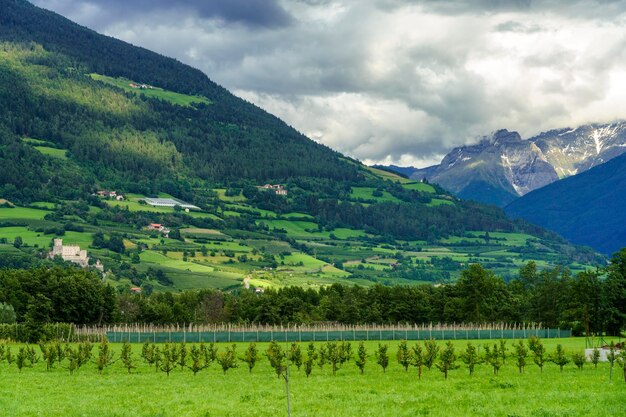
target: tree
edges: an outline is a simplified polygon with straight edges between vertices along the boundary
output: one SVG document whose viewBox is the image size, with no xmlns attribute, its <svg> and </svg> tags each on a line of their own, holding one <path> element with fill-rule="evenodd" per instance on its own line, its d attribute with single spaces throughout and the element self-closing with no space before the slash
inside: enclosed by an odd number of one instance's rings
<svg viewBox="0 0 626 417">
<path fill-rule="evenodd" d="M 201 348 L 196 345 L 192 345 L 191 350 L 190 348 L 189 355 L 191 364 L 186 366 L 193 372 L 194 376 L 199 372 L 206 368 L 208 366 L 206 362 L 207 361 L 203 361 L 203 353 Z"/>
<path fill-rule="evenodd" d="M 389 357 L 387 352 L 388 348 L 388 344 L 382 344 L 378 343 L 378 349 L 375 351 L 375 355 L 377 359 L 377 364 L 381 366 L 382 367 L 384 372 L 386 372 L 386 368 L 388 367 L 389 361 Z"/>
<path fill-rule="evenodd" d="M 412 365 L 417 368 L 418 372 L 418 379 L 422 380 L 421 379 L 422 371 L 424 363 L 424 356 L 422 348 L 420 344 L 416 342 L 412 349 L 413 352 L 412 357 Z"/>
<path fill-rule="evenodd" d="M 127 341 L 123 343 L 122 348 L 120 354 L 120 359 L 130 375 L 131 370 L 136 368 L 133 358 L 132 347 Z"/>
<path fill-rule="evenodd" d="M 600 352 L 598 348 L 596 347 L 594 347 L 592 351 L 591 360 L 591 361 L 594 365 L 594 368 L 597 369 L 597 366 L 600 360 Z"/>
<path fill-rule="evenodd" d="M 462 360 L 468 367 L 469 373 L 471 377 L 473 375 L 475 366 L 481 362 L 481 361 L 476 348 L 471 342 L 468 342 L 466 349 L 462 352 L 460 356 Z"/>
<path fill-rule="evenodd" d="M 581 352 L 576 352 L 572 354 L 572 360 L 579 370 L 582 370 L 584 365 L 586 361 L 585 354 Z"/>
<path fill-rule="evenodd" d="M 533 354 L 533 360 L 536 365 L 540 368 L 541 372 L 543 371 L 543 367 L 545 362 L 545 358 L 546 350 L 541 340 L 534 335 L 529 341 L 529 347 Z"/>
<path fill-rule="evenodd" d="M 360 373 L 362 374 L 364 373 L 364 369 L 367 362 L 367 351 L 365 345 L 363 341 L 361 341 L 358 348 L 357 353 L 357 357 L 355 361 L 356 364 L 359 369 Z"/>
<path fill-rule="evenodd" d="M 224 374 L 230 369 L 238 367 L 237 366 L 236 346 L 234 343 L 229 349 L 228 346 L 224 352 L 219 352 L 217 356 L 217 361 L 220 365 L 222 369 Z"/>
<path fill-rule="evenodd" d="M 526 358 L 528 354 L 528 349 L 526 348 L 523 340 L 519 340 L 517 344 L 515 344 L 515 355 L 517 359 L 517 363 L 516 364 L 518 368 L 520 374 L 524 372 L 524 369 L 526 365 Z"/>
<path fill-rule="evenodd" d="M 16 314 L 14 309 L 12 305 L 6 303 L 0 302 L 0 324 L 7 323 L 7 324 L 11 324 L 16 322 Z"/>
<path fill-rule="evenodd" d="M 18 249 L 22 247 L 23 245 L 23 240 L 20 236 L 16 236 L 13 242 L 13 246 Z"/>
<path fill-rule="evenodd" d="M 304 367 L 305 374 L 307 378 L 309 377 L 312 371 L 315 362 L 317 358 L 317 352 L 315 346 L 313 342 L 310 342 L 307 348 L 307 351 L 305 356 L 304 363 L 305 369 Z"/>
<path fill-rule="evenodd" d="M 612 335 L 619 335 L 621 330 L 626 327 L 626 248 L 622 248 L 621 250 L 613 255 L 610 263 L 607 269 L 607 277 L 605 283 L 605 292 L 608 306 L 607 313 L 607 332 Z"/>
<path fill-rule="evenodd" d="M 161 359 L 160 361 L 159 368 L 162 372 L 165 372 L 167 376 L 176 368 L 178 359 L 178 354 L 179 352 L 176 346 L 171 345 L 167 342 L 162 348 L 159 355 Z"/>
<path fill-rule="evenodd" d="M 507 349 L 506 345 L 507 341 L 502 339 L 499 342 L 499 353 L 501 357 L 503 365 L 507 364 L 506 363 L 507 353 Z"/>
<path fill-rule="evenodd" d="M 405 371 L 408 371 L 408 368 L 412 362 L 411 353 L 408 347 L 406 340 L 401 340 L 399 344 L 398 349 L 396 356 L 397 360 L 400 365 L 404 367 Z"/>
<path fill-rule="evenodd" d="M 104 336 L 99 344 L 98 351 L 98 356 L 96 360 L 97 369 L 99 373 L 102 373 L 104 369 L 110 366 L 114 361 L 113 359 L 115 354 L 111 351 L 110 346 L 106 338 Z"/>
<path fill-rule="evenodd" d="M 186 364 L 187 360 L 188 350 L 185 343 L 184 342 L 179 345 L 178 362 L 178 367 L 179 365 L 182 371 L 187 365 Z"/>
<path fill-rule="evenodd" d="M 296 343 L 292 343 L 291 345 L 290 352 L 290 356 L 289 358 L 292 363 L 297 366 L 298 371 L 299 371 L 302 365 L 302 363 L 303 359 L 301 350 L 300 345 Z"/>
<path fill-rule="evenodd" d="M 449 371 L 459 367 L 455 364 L 457 358 L 456 358 L 454 346 L 452 342 L 448 341 L 440 356 L 439 361 L 436 365 L 439 370 L 444 373 L 445 380 L 447 379 Z"/>
<path fill-rule="evenodd" d="M 259 360 L 258 351 L 255 343 L 250 343 L 244 353 L 244 356 L 240 359 L 248 365 L 249 372 L 250 374 L 255 366 L 257 361 Z"/>
<path fill-rule="evenodd" d="M 286 355 L 280 346 L 276 341 L 272 341 L 268 347 L 266 351 L 266 355 L 270 363 L 270 365 L 274 370 L 279 379 L 286 371 Z"/>
<path fill-rule="evenodd" d="M 559 366 L 561 372 L 563 371 L 563 367 L 570 362 L 570 360 L 566 354 L 566 353 L 561 344 L 558 344 L 555 353 L 551 356 L 550 360 Z"/>
<path fill-rule="evenodd" d="M 497 375 L 502 365 L 501 356 L 499 353 L 498 345 L 494 344 L 492 349 L 487 345 L 484 346 L 484 360 L 492 366 L 494 375 Z"/>
<path fill-rule="evenodd" d="M 430 370 L 434 364 L 436 360 L 439 351 L 439 347 L 434 339 L 432 339 L 425 342 L 424 365 Z"/>
</svg>

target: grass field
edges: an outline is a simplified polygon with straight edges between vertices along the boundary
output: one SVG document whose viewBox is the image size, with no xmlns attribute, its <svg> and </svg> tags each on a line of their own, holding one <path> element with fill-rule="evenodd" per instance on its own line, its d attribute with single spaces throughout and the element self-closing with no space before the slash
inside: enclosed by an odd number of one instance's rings
<svg viewBox="0 0 626 417">
<path fill-rule="evenodd" d="M 43 154 L 54 158 L 63 159 L 67 159 L 67 150 L 63 149 L 59 149 L 50 147 L 42 146 L 34 146 L 35 150 L 36 149 Z"/>
<path fill-rule="evenodd" d="M 322 370 L 316 365 L 309 379 L 293 365 L 290 370 L 290 395 L 292 416 L 455 416 L 624 416 L 626 388 L 621 371 L 615 369 L 613 384 L 608 383 L 608 366 L 605 362 L 595 369 L 588 363 L 581 373 L 570 363 L 561 374 L 555 364 L 547 364 L 542 374 L 536 365 L 528 365 L 525 373 L 520 375 L 510 358 L 496 377 L 487 365 L 478 365 L 474 377 L 469 377 L 465 366 L 450 372 L 448 380 L 434 367 L 418 380 L 415 368 L 405 372 L 395 359 L 397 342 L 389 342 L 390 365 L 384 374 L 373 355 L 377 342 L 367 342 L 368 358 L 364 374 L 360 375 L 353 361 L 346 363 L 334 377 L 327 363 Z M 175 369 L 169 377 L 140 361 L 141 344 L 133 344 L 133 355 L 139 366 L 129 375 L 119 361 L 99 375 L 94 364 L 89 363 L 72 375 L 60 366 L 48 372 L 42 362 L 19 373 L 15 365 L 0 364 L 3 382 L 0 386 L 0 408 L 5 416 L 101 416 L 105 417 L 192 416 L 286 416 L 285 382 L 276 377 L 264 355 L 268 345 L 260 342 L 257 346 L 262 358 L 250 374 L 244 363 L 224 374 L 217 363 L 195 376 L 188 370 Z M 585 348 L 583 339 L 564 339 L 559 341 L 570 351 Z M 557 340 L 544 340 L 549 352 L 553 351 Z M 237 353 L 241 355 L 248 344 L 238 344 Z M 113 349 L 119 353 L 120 344 L 112 344 Z M 456 347 L 461 348 L 466 342 L 456 341 Z M 219 351 L 224 351 L 225 344 L 218 344 Z"/>
<path fill-rule="evenodd" d="M 131 83 L 136 84 L 142 84 L 123 78 L 114 78 L 97 74 L 90 74 L 92 79 L 121 88 L 126 91 L 136 94 L 142 94 L 147 97 L 161 99 L 176 105 L 189 106 L 193 103 L 201 103 L 210 104 L 210 101 L 206 97 L 186 95 L 162 89 L 157 87 L 145 89 L 134 88 L 130 86 Z"/>
<path fill-rule="evenodd" d="M 39 220 L 43 219 L 45 215 L 49 213 L 49 211 L 30 208 L 22 207 L 9 208 L 5 207 L 0 207 L 0 220 Z"/>
</svg>

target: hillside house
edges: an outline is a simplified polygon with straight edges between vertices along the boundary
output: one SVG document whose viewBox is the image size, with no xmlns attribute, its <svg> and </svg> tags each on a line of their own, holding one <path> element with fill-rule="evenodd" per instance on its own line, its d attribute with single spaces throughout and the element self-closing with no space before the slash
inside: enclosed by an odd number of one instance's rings
<svg viewBox="0 0 626 417">
<path fill-rule="evenodd" d="M 147 226 L 147 230 L 152 230 L 161 233 L 166 237 L 168 237 L 170 231 L 171 230 L 161 224 L 153 223 L 152 223 Z"/>
<path fill-rule="evenodd" d="M 260 188 L 272 191 L 277 195 L 285 196 L 288 195 L 288 191 L 285 189 L 283 185 L 279 184 L 266 184 Z"/>
</svg>

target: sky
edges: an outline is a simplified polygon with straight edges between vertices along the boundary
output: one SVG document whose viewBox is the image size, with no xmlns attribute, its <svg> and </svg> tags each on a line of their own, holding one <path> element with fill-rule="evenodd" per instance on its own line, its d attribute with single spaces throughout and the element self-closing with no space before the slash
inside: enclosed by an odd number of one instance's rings
<svg viewBox="0 0 626 417">
<path fill-rule="evenodd" d="M 546 130 L 626 119 L 626 0 L 148 0 L 32 0 L 36 5 L 52 10 L 97 31 L 178 59 L 203 71 L 212 79 L 237 95 L 273 113 L 309 137 L 368 164 L 379 163 L 421 167 L 438 163 L 453 147 L 476 142 L 482 136 L 503 128 L 517 131 L 526 138 Z"/>
</svg>

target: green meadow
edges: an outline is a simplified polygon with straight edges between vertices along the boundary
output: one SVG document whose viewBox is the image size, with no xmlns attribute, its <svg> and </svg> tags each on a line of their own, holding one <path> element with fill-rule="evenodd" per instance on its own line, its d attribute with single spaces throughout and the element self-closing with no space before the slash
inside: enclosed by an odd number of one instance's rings
<svg viewBox="0 0 626 417">
<path fill-rule="evenodd" d="M 91 78 L 122 89 L 128 92 L 145 95 L 146 97 L 155 98 L 170 102 L 170 103 L 185 106 L 190 106 L 195 103 L 211 104 L 207 97 L 186 95 L 162 89 L 154 86 L 151 88 L 143 88 L 143 89 L 131 87 L 130 84 L 134 84 L 137 85 L 141 83 L 123 78 L 115 78 L 93 73 L 95 74 L 90 74 Z"/>
<path fill-rule="evenodd" d="M 387 417 L 406 416 L 622 416 L 625 410 L 626 386 L 621 370 L 614 368 L 613 382 L 609 384 L 609 366 L 602 362 L 597 369 L 587 363 L 581 372 L 572 364 L 566 365 L 562 374 L 556 364 L 547 363 L 542 373 L 529 356 L 525 372 L 520 375 L 511 356 L 496 376 L 488 365 L 480 364 L 471 378 L 466 367 L 459 359 L 459 368 L 451 371 L 446 381 L 438 368 L 425 369 L 420 380 L 413 366 L 406 372 L 395 360 L 398 342 L 381 342 L 389 346 L 389 366 L 385 373 L 376 363 L 375 350 L 379 342 L 366 342 L 368 356 L 363 375 L 358 370 L 353 359 L 342 366 L 333 377 L 329 363 L 320 368 L 317 364 L 308 378 L 294 364 L 290 366 L 289 392 L 292 416 L 383 416 Z M 118 359 L 100 375 L 94 363 L 88 363 L 70 376 L 65 363 L 47 372 L 42 362 L 18 372 L 15 364 L 9 366 L 4 360 L 0 365 L 3 381 L 0 385 L 0 408 L 5 416 L 102 416 L 106 417 L 203 416 L 287 416 L 287 404 L 284 378 L 277 378 L 264 355 L 268 343 L 258 343 L 260 360 L 250 373 L 243 362 L 224 373 L 216 362 L 195 376 L 190 370 L 177 368 L 168 376 L 143 362 L 140 357 L 141 344 L 132 344 L 135 367 L 129 374 Z M 585 340 L 580 339 L 543 340 L 549 353 L 553 352 L 557 343 L 562 343 L 568 352 L 582 351 Z M 236 344 L 238 357 L 242 355 L 248 344 Z M 465 346 L 466 341 L 455 341 L 456 353 Z M 117 359 L 121 344 L 112 344 Z M 475 346 L 497 341 L 472 341 Z M 231 345 L 217 344 L 218 352 Z M 359 344 L 352 342 L 352 349 L 355 353 Z M 307 344 L 301 343 L 301 348 L 305 351 Z M 290 346 L 281 343 L 283 350 Z M 97 345 L 92 352 L 97 356 Z"/>
</svg>

